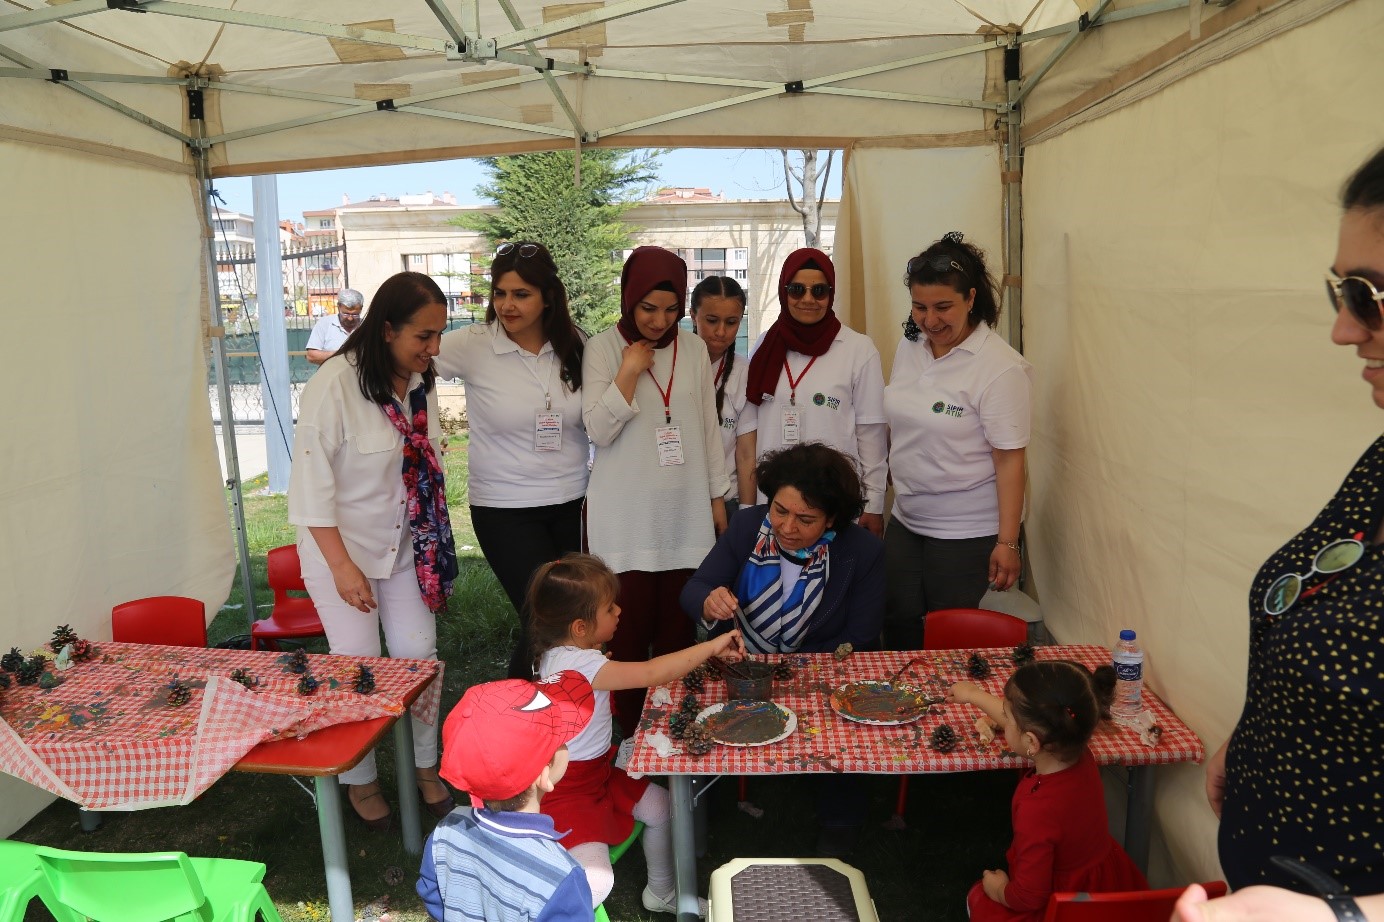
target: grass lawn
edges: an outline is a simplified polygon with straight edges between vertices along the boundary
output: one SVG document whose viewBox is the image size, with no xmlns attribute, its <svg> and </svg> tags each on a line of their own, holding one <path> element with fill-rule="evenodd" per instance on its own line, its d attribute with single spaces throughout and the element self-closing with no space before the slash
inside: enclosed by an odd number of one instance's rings
<svg viewBox="0 0 1384 922">
<path fill-rule="evenodd" d="M 306 790 L 287 777 L 232 772 L 188 806 L 107 815 L 101 830 L 80 833 L 75 807 L 59 800 L 13 836 L 17 840 L 90 851 L 182 850 L 192 855 L 256 860 L 268 865 L 265 884 L 286 922 L 324 922 L 329 918 L 315 809 Z M 1009 801 L 1016 776 L 1008 771 L 945 776 L 916 776 L 910 783 L 906 830 L 886 830 L 880 825 L 892 812 L 898 780 L 883 776 L 871 779 L 872 812 L 851 862 L 864 871 L 882 920 L 965 920 L 964 894 L 983 869 L 1001 866 L 1009 835 Z M 466 438 L 453 438 L 444 461 L 461 570 L 445 615 L 439 619 L 439 652 L 446 665 L 442 707 L 444 715 L 470 685 L 504 677 L 513 643 L 515 615 L 479 549 L 467 512 Z M 757 820 L 736 808 L 736 779 L 725 778 L 708 789 L 708 852 L 698 861 L 703 894 L 712 869 L 735 857 L 812 855 L 815 843 L 814 779 L 807 775 L 749 779 L 749 797 L 766 812 Z M 385 902 L 397 922 L 425 922 L 427 917 L 413 889 L 419 859 L 404 852 L 397 832 L 373 834 L 348 819 L 347 830 L 351 877 L 358 916 L 378 916 Z M 294 529 L 286 523 L 286 497 L 260 494 L 263 478 L 247 485 L 245 506 L 258 606 L 267 610 L 270 598 L 265 579 L 265 554 L 270 548 L 295 541 Z M 644 884 L 643 855 L 636 847 L 618 864 L 615 889 L 605 905 L 612 922 L 671 919 L 643 910 L 638 897 Z M 238 575 L 227 603 L 209 629 L 212 644 L 249 630 Z M 386 793 L 394 789 L 391 735 L 382 745 L 378 762 Z M 312 641 L 309 651 L 326 652 L 325 642 Z M 48 918 L 35 903 L 30 920 Z M 434 821 L 424 813 L 425 835 Z"/>
</svg>

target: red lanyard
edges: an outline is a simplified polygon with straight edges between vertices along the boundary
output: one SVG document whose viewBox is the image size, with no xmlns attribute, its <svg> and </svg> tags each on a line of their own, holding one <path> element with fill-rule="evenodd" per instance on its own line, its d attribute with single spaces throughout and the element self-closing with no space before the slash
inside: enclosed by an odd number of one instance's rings
<svg viewBox="0 0 1384 922">
<path fill-rule="evenodd" d="M 784 371 L 790 385 L 790 406 L 796 406 L 796 387 L 805 377 L 807 373 L 815 362 L 817 356 L 813 356 L 796 379 L 793 377 L 786 354 L 784 360 Z"/>
<path fill-rule="evenodd" d="M 666 391 L 659 383 L 653 372 L 652 367 L 646 370 L 662 397 L 665 411 L 665 424 L 671 424 L 671 418 L 670 403 L 674 380 L 678 349 L 678 340 L 675 336 L 673 340 L 673 355 L 669 381 Z"/>
<path fill-rule="evenodd" d="M 719 362 L 713 379 L 713 385 L 719 385 L 720 379 L 724 369 L 726 358 L 724 354 L 722 358 Z"/>
</svg>

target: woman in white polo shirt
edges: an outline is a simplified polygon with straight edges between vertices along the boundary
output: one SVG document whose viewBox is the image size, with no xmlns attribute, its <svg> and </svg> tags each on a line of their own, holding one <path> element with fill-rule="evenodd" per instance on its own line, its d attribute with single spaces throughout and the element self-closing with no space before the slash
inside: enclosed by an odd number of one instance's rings
<svg viewBox="0 0 1384 922">
<path fill-rule="evenodd" d="M 404 271 L 381 284 L 362 323 L 303 388 L 296 430 L 288 497 L 289 521 L 298 526 L 298 547 L 304 581 L 325 630 L 332 654 L 379 656 L 382 627 L 391 657 L 436 660 L 436 614 L 443 610 L 458 570 L 440 462 L 440 435 L 433 363 L 446 322 L 446 298 L 427 275 Z M 414 757 L 422 800 L 436 817 L 446 816 L 454 804 L 438 773 L 437 728 L 413 717 Z M 391 812 L 378 784 L 373 753 L 339 778 L 358 817 L 374 830 L 388 827 Z"/>
<path fill-rule="evenodd" d="M 730 487 L 725 497 L 727 520 L 732 516 L 741 503 L 753 506 L 755 499 L 754 471 L 756 460 L 755 439 L 752 420 L 745 414 L 747 358 L 734 350 L 746 307 L 746 295 L 739 283 L 729 276 L 707 276 L 696 285 L 690 296 L 690 313 L 695 331 L 706 345 L 713 372 L 716 406 Z"/>
<path fill-rule="evenodd" d="M 821 442 L 839 450 L 860 465 L 867 500 L 858 524 L 881 537 L 886 483 L 887 429 L 882 400 L 884 384 L 879 353 L 871 339 L 842 325 L 834 312 L 834 265 L 823 251 L 805 247 L 790 254 L 782 267 L 777 291 L 782 313 L 753 349 L 747 375 L 745 413 L 755 417 L 748 425 L 755 429 L 758 457 L 791 444 Z"/>
<path fill-rule="evenodd" d="M 992 330 L 1000 312 L 996 292 L 981 251 L 953 231 L 909 261 L 905 280 L 912 302 L 884 398 L 890 433 L 889 466 L 895 492 L 891 521 L 885 535 L 888 590 L 884 636 L 886 649 L 921 649 L 925 613 L 941 609 L 976 607 L 990 585 L 1005 591 L 1017 581 L 1020 568 L 1018 543 L 1025 491 L 1025 449 L 1029 441 L 1031 365 Z"/>
<path fill-rule="evenodd" d="M 485 323 L 457 329 L 444 336 L 436 365 L 442 378 L 464 378 L 470 431 L 468 455 L 470 516 L 482 551 L 518 614 L 520 630 L 509 666 L 509 678 L 533 678 L 533 654 L 529 647 L 525 601 L 530 577 L 540 565 L 581 549 L 581 507 L 587 487 L 589 448 L 580 408 L 584 335 L 571 319 L 565 287 L 550 253 L 539 243 L 523 241 L 500 245 L 490 267 L 491 291 Z"/>
</svg>

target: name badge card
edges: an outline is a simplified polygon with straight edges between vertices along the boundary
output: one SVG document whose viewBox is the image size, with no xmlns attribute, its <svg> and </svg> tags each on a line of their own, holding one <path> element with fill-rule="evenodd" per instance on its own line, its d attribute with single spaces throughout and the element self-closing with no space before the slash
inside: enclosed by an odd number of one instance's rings
<svg viewBox="0 0 1384 922">
<path fill-rule="evenodd" d="M 562 411 L 535 410 L 534 447 L 535 452 L 553 452 L 560 451 L 562 447 Z"/>
<path fill-rule="evenodd" d="M 659 467 L 680 465 L 684 464 L 683 447 L 680 434 L 680 427 L 675 425 L 656 427 L 655 433 Z"/>
<path fill-rule="evenodd" d="M 782 432 L 782 440 L 785 445 L 797 444 L 800 440 L 801 435 L 800 422 L 800 408 L 792 406 L 785 406 L 781 408 Z"/>
</svg>

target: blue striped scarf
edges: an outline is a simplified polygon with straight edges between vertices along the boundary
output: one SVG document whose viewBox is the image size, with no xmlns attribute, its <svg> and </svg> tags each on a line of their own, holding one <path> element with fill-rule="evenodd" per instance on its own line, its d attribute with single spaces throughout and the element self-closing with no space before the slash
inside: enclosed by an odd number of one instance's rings
<svg viewBox="0 0 1384 922">
<path fill-rule="evenodd" d="M 797 551 L 781 550 L 766 514 L 751 554 L 737 580 L 735 590 L 745 616 L 740 625 L 747 649 L 754 653 L 789 653 L 797 651 L 805 638 L 813 613 L 820 603 L 829 574 L 829 546 L 836 536 L 835 530 L 827 530 L 813 546 Z M 781 563 L 784 556 L 803 567 L 798 579 L 785 599 L 781 588 Z"/>
</svg>

